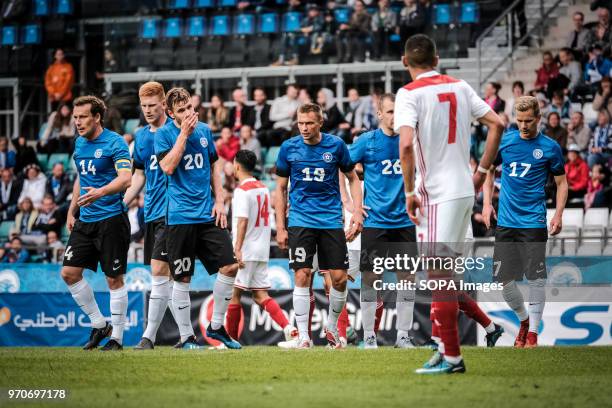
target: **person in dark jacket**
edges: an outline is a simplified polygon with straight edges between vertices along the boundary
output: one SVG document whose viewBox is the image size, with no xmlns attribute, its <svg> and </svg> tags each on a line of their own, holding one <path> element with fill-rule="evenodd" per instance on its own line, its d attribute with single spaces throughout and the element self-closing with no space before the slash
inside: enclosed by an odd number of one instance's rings
<svg viewBox="0 0 612 408">
<path fill-rule="evenodd" d="M 1 171 L 0 184 L 0 218 L 2 221 L 7 220 L 13 220 L 17 212 L 17 208 L 18 200 L 22 190 L 23 181 L 14 177 L 14 176 L 10 169 L 6 168 Z"/>
<path fill-rule="evenodd" d="M 321 128 L 322 132 L 336 135 L 346 140 L 347 134 L 350 129 L 350 125 L 346 120 L 338 108 L 333 92 L 327 88 L 323 88 L 318 91 L 317 98 L 317 102 L 323 109 L 324 122 Z"/>
<path fill-rule="evenodd" d="M 52 176 L 47 180 L 46 189 L 46 194 L 49 194 L 57 205 L 61 206 L 67 203 L 67 197 L 72 191 L 73 184 L 69 175 L 65 173 L 64 167 L 63 163 L 54 163 L 52 170 Z"/>
</svg>

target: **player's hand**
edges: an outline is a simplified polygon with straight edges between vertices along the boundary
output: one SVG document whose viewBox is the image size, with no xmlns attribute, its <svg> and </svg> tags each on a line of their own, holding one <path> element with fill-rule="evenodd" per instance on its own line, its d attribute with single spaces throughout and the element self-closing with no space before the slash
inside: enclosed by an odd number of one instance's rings
<svg viewBox="0 0 612 408">
<path fill-rule="evenodd" d="M 476 171 L 473 175 L 473 182 L 474 188 L 476 193 L 480 190 L 484 183 L 486 178 L 486 174 L 478 171 Z"/>
<path fill-rule="evenodd" d="M 84 195 L 80 196 L 76 204 L 80 207 L 86 207 L 90 205 L 96 201 L 104 195 L 102 189 L 99 189 L 91 187 L 82 188 L 88 192 Z"/>
<path fill-rule="evenodd" d="M 212 216 L 215 217 L 215 225 L 223 229 L 227 228 L 227 217 L 224 204 L 222 202 L 218 202 L 216 201 L 212 211 Z"/>
<path fill-rule="evenodd" d="M 493 217 L 496 221 L 497 219 L 496 211 L 492 205 L 485 205 L 482 210 L 482 214 L 486 228 L 489 229 L 491 226 L 491 217 Z"/>
<path fill-rule="evenodd" d="M 73 214 L 71 209 L 69 209 L 67 216 L 66 224 L 67 228 L 71 233 L 72 231 L 76 220 Z"/>
<path fill-rule="evenodd" d="M 562 229 L 562 217 L 556 214 L 555 214 L 552 219 L 550 223 L 549 230 L 550 235 L 556 235 L 560 233 Z"/>
<path fill-rule="evenodd" d="M 242 253 L 241 249 L 236 249 L 234 252 L 236 259 L 238 263 L 239 268 L 241 269 L 245 267 L 244 261 L 243 260 Z"/>
<path fill-rule="evenodd" d="M 186 135 L 188 136 L 192 134 L 195 129 L 196 126 L 198 121 L 198 114 L 194 112 L 185 119 L 181 124 L 181 132 Z"/>
<path fill-rule="evenodd" d="M 413 195 L 406 198 L 406 210 L 408 215 L 410 219 L 415 225 L 419 225 L 419 221 L 418 217 L 417 210 L 418 209 L 420 215 L 424 215 L 424 209 L 421 201 L 417 195 Z"/>
<path fill-rule="evenodd" d="M 287 249 L 288 245 L 288 233 L 286 229 L 284 228 L 278 228 L 277 230 L 276 237 L 277 243 L 280 249 L 283 250 Z"/>
<path fill-rule="evenodd" d="M 363 208 L 357 208 L 353 213 L 349 225 L 349 230 L 345 234 L 347 242 L 351 242 L 359 235 L 363 228 Z"/>
</svg>

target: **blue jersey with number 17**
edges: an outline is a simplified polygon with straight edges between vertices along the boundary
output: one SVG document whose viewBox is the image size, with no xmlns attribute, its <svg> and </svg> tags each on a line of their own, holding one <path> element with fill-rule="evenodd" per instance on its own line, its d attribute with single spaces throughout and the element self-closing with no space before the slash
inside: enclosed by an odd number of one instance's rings
<svg viewBox="0 0 612 408">
<path fill-rule="evenodd" d="M 100 188 L 110 183 L 116 178 L 119 171 L 131 171 L 131 163 L 129 149 L 123 138 L 118 134 L 105 128 L 98 137 L 91 141 L 83 137 L 77 137 L 75 144 L 75 149 L 73 157 L 78 172 L 81 196 L 87 193 L 86 187 Z M 123 192 L 102 197 L 90 205 L 80 208 L 80 221 L 85 222 L 96 222 L 119 214 L 127 210 L 123 202 Z"/>
<path fill-rule="evenodd" d="M 390 229 L 410 227 L 414 225 L 410 220 L 406 212 L 404 184 L 399 157 L 399 135 L 388 136 L 380 129 L 361 134 L 356 142 L 349 147 L 351 158 L 354 163 L 362 163 L 364 171 L 364 206 L 368 207 L 368 216 L 364 220 L 364 227 Z"/>
<path fill-rule="evenodd" d="M 300 134 L 282 143 L 277 160 L 276 167 L 277 175 L 290 178 L 289 204 L 290 202 L 288 227 L 302 227 L 322 229 L 334 229 L 343 228 L 343 213 L 339 185 L 338 170 L 345 172 L 351 171 L 354 167 L 346 144 L 336 136 L 322 133 L 320 142 L 315 145 L 306 144 Z"/>
<path fill-rule="evenodd" d="M 214 222 L 212 211 L 214 204 L 214 199 L 212 195 L 211 184 L 212 165 L 218 158 L 210 129 L 206 124 L 198 122 L 194 130 L 187 140 L 186 146 L 181 160 L 172 175 L 167 177 L 167 225 L 194 224 Z M 166 125 L 157 130 L 155 137 L 155 153 L 160 161 L 173 147 L 180 133 L 180 129 L 175 125 L 174 121 L 169 121 Z"/>
<path fill-rule="evenodd" d="M 133 164 L 135 168 L 143 170 L 145 174 L 146 183 L 145 187 L 144 208 L 144 218 L 146 223 L 165 217 L 167 204 L 166 201 L 166 177 L 159 165 L 154 148 L 154 141 L 156 132 L 151 132 L 151 126 L 147 125 L 136 132 L 135 137 L 135 142 L 133 154 Z M 166 123 L 172 120 L 168 119 Z"/>
<path fill-rule="evenodd" d="M 502 164 L 502 173 L 498 215 L 498 226 L 512 228 L 546 228 L 546 204 L 545 187 L 549 174 L 556 176 L 565 174 L 563 154 L 561 148 L 557 142 L 541 133 L 531 139 L 524 139 L 520 137 L 519 131 L 510 131 L 503 135 L 496 161 L 496 165 Z"/>
</svg>

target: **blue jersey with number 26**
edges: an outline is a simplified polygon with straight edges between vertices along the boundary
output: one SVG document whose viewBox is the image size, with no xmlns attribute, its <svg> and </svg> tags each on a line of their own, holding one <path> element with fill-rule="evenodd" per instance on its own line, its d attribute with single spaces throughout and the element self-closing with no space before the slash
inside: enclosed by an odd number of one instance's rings
<svg viewBox="0 0 612 408">
<path fill-rule="evenodd" d="M 556 176 L 564 174 L 564 159 L 561 148 L 557 142 L 541 133 L 532 139 L 524 139 L 520 137 L 519 131 L 510 131 L 503 136 L 495 164 L 502 164 L 502 173 L 498 215 L 498 226 L 512 228 L 546 228 L 546 204 L 545 187 L 549 174 Z"/>
<path fill-rule="evenodd" d="M 78 173 L 80 184 L 80 196 L 87 193 L 86 187 L 100 188 L 110 183 L 116 178 L 119 171 L 131 171 L 131 159 L 127 144 L 120 135 L 105 128 L 98 137 L 90 141 L 83 137 L 78 137 L 75 143 L 75 149 L 73 157 Z M 124 212 L 126 208 L 123 203 L 123 192 L 102 197 L 90 205 L 80 208 L 80 221 L 85 222 L 97 222 Z"/>
<path fill-rule="evenodd" d="M 346 144 L 338 137 L 322 133 L 320 142 L 315 145 L 307 145 L 300 134 L 282 143 L 277 160 L 276 167 L 277 175 L 290 178 L 289 204 L 290 202 L 288 227 L 302 227 L 322 229 L 334 229 L 343 228 L 343 213 L 339 187 L 338 168 L 343 172 L 351 171 L 354 167 Z"/>
<path fill-rule="evenodd" d="M 206 124 L 198 122 L 194 130 L 187 140 L 186 146 L 181 160 L 172 175 L 167 177 L 167 225 L 194 224 L 213 222 L 212 210 L 214 205 L 211 187 L 211 166 L 218 158 L 210 129 Z M 173 121 L 169 121 L 166 125 L 157 130 L 155 137 L 155 153 L 161 162 L 165 154 L 171 150 L 180 134 L 180 130 Z"/>
</svg>

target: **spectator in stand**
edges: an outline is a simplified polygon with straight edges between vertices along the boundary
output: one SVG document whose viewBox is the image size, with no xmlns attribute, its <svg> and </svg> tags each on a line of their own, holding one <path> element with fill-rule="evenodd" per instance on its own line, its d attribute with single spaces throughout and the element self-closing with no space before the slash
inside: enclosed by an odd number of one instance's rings
<svg viewBox="0 0 612 408">
<path fill-rule="evenodd" d="M 325 23 L 324 18 L 320 13 L 319 7 L 315 4 L 309 4 L 307 7 L 307 14 L 304 20 L 302 20 L 300 29 L 303 35 L 308 39 L 308 43 L 310 47 L 310 53 L 316 55 L 321 54 L 325 45 L 324 26 Z"/>
<path fill-rule="evenodd" d="M 191 101 L 195 111 L 198 113 L 198 120 L 205 123 L 207 122 L 206 109 L 202 104 L 201 96 L 198 94 L 193 94 L 191 97 Z"/>
<path fill-rule="evenodd" d="M 541 114 L 540 124 L 538 125 L 541 131 L 545 130 L 547 122 L 548 114 L 550 111 L 550 104 L 545 94 L 541 93 L 536 93 L 535 96 L 538 101 L 539 106 Z"/>
<path fill-rule="evenodd" d="M 404 6 L 400 13 L 400 28 L 401 42 L 403 45 L 410 36 L 423 32 L 426 24 L 426 14 L 423 6 L 419 0 L 404 0 Z"/>
<path fill-rule="evenodd" d="M 272 129 L 272 123 L 270 120 L 270 106 L 267 102 L 267 97 L 263 88 L 255 88 L 253 92 L 253 98 L 255 103 L 249 111 L 250 116 L 245 122 L 251 126 L 255 133 L 256 137 L 260 137 L 261 134 L 265 139 L 265 133 Z"/>
<path fill-rule="evenodd" d="M 537 77 L 535 82 L 534 87 L 536 91 L 541 91 L 546 92 L 550 80 L 557 77 L 559 73 L 559 68 L 553 57 L 551 52 L 547 51 L 543 53 L 543 64 L 536 72 Z"/>
<path fill-rule="evenodd" d="M 559 114 L 562 122 L 569 122 L 572 111 L 571 104 L 570 100 L 564 94 L 563 90 L 557 90 L 553 93 L 550 108 L 550 112 L 555 112 Z"/>
<path fill-rule="evenodd" d="M 508 100 L 505 105 L 505 109 L 504 111 L 508 117 L 510 123 L 515 123 L 516 111 L 515 113 L 514 107 L 515 101 L 522 96 L 524 96 L 525 92 L 524 83 L 521 81 L 515 81 L 512 85 L 512 96 Z"/>
<path fill-rule="evenodd" d="M 574 55 L 571 49 L 567 48 L 561 48 L 559 55 L 561 66 L 559 70 L 560 76 L 563 75 L 569 82 L 566 87 L 566 93 L 572 97 L 577 88 L 582 84 L 583 78 L 582 69 L 580 63 L 574 60 Z"/>
<path fill-rule="evenodd" d="M 346 140 L 350 129 L 350 124 L 345 119 L 343 115 L 338 108 L 333 92 L 327 88 L 321 88 L 317 94 L 317 104 L 323 108 L 323 125 L 321 128 L 321 132 L 332 134 L 336 135 Z"/>
<path fill-rule="evenodd" d="M 276 146 L 280 145 L 282 141 L 288 135 L 292 128 L 293 120 L 300 103 L 297 99 L 299 90 L 298 86 L 294 84 L 287 85 L 286 93 L 284 96 L 276 98 L 273 103 L 270 110 L 270 120 L 274 122 L 273 129 L 272 131 L 268 132 L 268 138 L 265 140 L 260 140 L 263 146 Z"/>
<path fill-rule="evenodd" d="M 262 163 L 262 158 L 261 145 L 258 139 L 256 138 L 252 129 L 249 125 L 243 125 L 240 131 L 240 148 L 243 149 L 249 150 L 255 153 L 257 160 L 258 165 Z"/>
<path fill-rule="evenodd" d="M 579 146 L 575 144 L 571 144 L 568 148 L 568 160 L 565 166 L 565 171 L 569 188 L 568 195 L 568 200 L 577 199 L 583 199 L 587 191 L 589 176 L 589 169 L 587 164 L 580 155 L 580 150 Z"/>
<path fill-rule="evenodd" d="M 18 175 L 28 166 L 34 164 L 38 166 L 38 161 L 35 150 L 30 146 L 28 146 L 25 136 L 21 136 L 17 139 L 16 148 L 16 164 L 14 170 L 15 174 Z"/>
<path fill-rule="evenodd" d="M 324 50 L 329 47 L 333 47 L 336 36 L 339 28 L 338 22 L 336 21 L 334 13 L 335 7 L 335 2 L 331 1 L 327 1 L 327 8 L 324 13 L 323 18 L 323 27 L 321 35 L 322 35 L 324 46 Z"/>
<path fill-rule="evenodd" d="M 47 180 L 45 192 L 52 197 L 56 205 L 61 208 L 66 206 L 68 203 L 68 195 L 72 193 L 73 183 L 69 175 L 65 173 L 64 167 L 63 163 L 60 162 L 53 164 L 51 177 Z"/>
<path fill-rule="evenodd" d="M 360 98 L 358 91 L 354 88 L 350 88 L 347 94 L 348 102 L 348 106 L 345 115 L 345 120 L 349 123 L 350 127 L 351 135 L 355 136 L 360 133 L 363 129 L 363 113 L 365 106 L 369 101 Z"/>
<path fill-rule="evenodd" d="M 551 111 L 548 115 L 547 120 L 547 124 L 545 134 L 556 141 L 561 147 L 566 152 L 568 134 L 566 129 L 561 125 L 561 119 L 559 114 L 555 111 Z"/>
<path fill-rule="evenodd" d="M 612 126 L 610 123 L 610 114 L 605 110 L 599 110 L 597 121 L 597 126 L 593 132 L 590 144 L 589 145 L 589 154 L 587 158 L 589 168 L 592 168 L 596 164 L 608 165 L 608 161 L 612 156 L 610 152 L 612 151 Z"/>
<path fill-rule="evenodd" d="M 298 40 L 301 35 L 301 32 L 284 32 L 281 34 L 279 55 L 278 60 L 271 64 L 272 66 L 289 65 L 296 65 L 299 63 L 298 58 Z M 298 12 L 302 11 L 301 2 L 300 0 L 289 0 L 288 7 L 286 12 Z"/>
<path fill-rule="evenodd" d="M 13 169 L 16 165 L 16 155 L 15 151 L 9 150 L 8 147 L 8 138 L 3 136 L 0 139 L 0 169 L 6 169 L 4 168 Z"/>
<path fill-rule="evenodd" d="M 609 55 L 610 49 L 610 44 L 612 40 L 612 37 L 610 29 L 610 12 L 607 8 L 599 7 L 596 11 L 598 22 L 589 32 L 587 40 L 587 47 L 591 47 L 595 45 L 599 45 L 605 55 Z"/>
<path fill-rule="evenodd" d="M 311 95 L 307 88 L 301 88 L 299 91 L 297 99 L 299 102 L 299 106 L 306 104 L 314 102 Z"/>
<path fill-rule="evenodd" d="M 484 100 L 491 108 L 494 112 L 499 113 L 504 111 L 505 107 L 505 101 L 499 97 L 499 92 L 501 88 L 500 84 L 496 82 L 489 82 L 485 88 L 485 96 Z"/>
<path fill-rule="evenodd" d="M 584 14 L 579 11 L 575 11 L 572 17 L 574 28 L 568 35 L 566 42 L 566 47 L 578 52 L 579 53 L 578 57 L 582 56 L 588 48 L 588 42 L 589 30 L 584 27 Z"/>
<path fill-rule="evenodd" d="M 608 76 L 604 76 L 601 80 L 599 88 L 593 100 L 592 107 L 595 111 L 606 110 L 612 118 L 612 79 Z"/>
<path fill-rule="evenodd" d="M 211 132 L 217 137 L 223 127 L 229 125 L 229 111 L 224 105 L 223 99 L 217 94 L 213 94 L 210 101 L 210 107 L 207 112 L 206 117 L 206 122 L 209 126 L 211 128 Z"/>
<path fill-rule="evenodd" d="M 372 50 L 374 59 L 381 59 L 382 57 L 391 55 L 390 44 L 390 35 L 395 34 L 399 34 L 400 30 L 398 23 L 398 14 L 390 8 L 390 4 L 389 0 L 378 0 L 378 8 L 372 17 L 371 22 L 371 28 L 373 35 L 373 45 Z"/>
<path fill-rule="evenodd" d="M 23 246 L 22 240 L 18 237 L 13 237 L 10 241 L 10 247 L 5 251 L 5 255 L 2 259 L 2 263 L 25 263 L 29 262 L 30 257 L 29 253 Z"/>
<path fill-rule="evenodd" d="M 245 123 L 251 126 L 254 124 L 246 122 L 251 116 L 251 108 L 246 105 L 246 97 L 243 90 L 240 88 L 236 88 L 232 93 L 232 98 L 235 105 L 230 109 L 229 120 L 229 125 L 232 130 L 235 134 L 239 134 L 241 128 Z"/>
<path fill-rule="evenodd" d="M 589 144 L 591 137 L 591 129 L 585 125 L 584 120 L 584 116 L 582 112 L 578 111 L 572 113 L 570 121 L 568 125 L 568 143 L 572 144 L 577 145 L 581 153 L 585 158 L 588 151 Z"/>
<path fill-rule="evenodd" d="M 602 47 L 596 44 L 589 49 L 589 61 L 585 68 L 585 81 L 591 94 L 596 92 L 600 83 L 604 77 L 609 77 L 612 72 L 612 61 L 606 58 L 602 54 Z"/>
<path fill-rule="evenodd" d="M 59 238 L 59 235 L 54 231 L 49 231 L 47 234 L 47 248 L 45 249 L 44 258 L 46 263 L 58 263 L 61 255 L 65 248 L 64 245 Z"/>
<path fill-rule="evenodd" d="M 42 201 L 45 194 L 47 180 L 45 174 L 41 172 L 40 166 L 33 164 L 27 166 L 24 170 L 25 177 L 21 194 L 18 202 L 20 202 L 27 197 L 32 201 L 33 205 L 37 208 L 42 204 Z"/>
<path fill-rule="evenodd" d="M 32 229 L 33 232 L 38 231 L 43 235 L 46 235 L 50 231 L 54 231 L 59 235 L 65 222 L 64 218 L 55 203 L 52 196 L 46 194 L 42 202 L 36 221 Z"/>
<path fill-rule="evenodd" d="M 74 68 L 69 62 L 65 60 L 65 55 L 63 50 L 59 48 L 55 50 L 54 57 L 54 61 L 47 70 L 45 76 L 45 88 L 48 94 L 48 98 L 52 105 L 52 109 L 55 109 L 60 102 L 69 102 L 73 100 L 72 89 L 75 78 Z"/>
<path fill-rule="evenodd" d="M 38 210 L 34 207 L 31 199 L 27 197 L 21 200 L 18 207 L 20 211 L 16 214 L 15 223 L 10 232 L 10 237 L 20 236 L 22 239 L 32 243 L 36 243 L 40 242 L 40 239 L 37 240 L 38 233 L 33 232 L 38 216 Z"/>
<path fill-rule="evenodd" d="M 72 153 L 76 130 L 71 106 L 67 103 L 61 102 L 56 111 L 52 112 L 49 116 L 46 127 L 38 146 L 38 151 L 45 153 Z"/>
<path fill-rule="evenodd" d="M 16 179 L 11 170 L 7 168 L 1 169 L 0 184 L 0 221 L 13 220 L 17 211 L 17 207 L 19 196 L 21 195 L 22 185 L 22 180 Z"/>
<path fill-rule="evenodd" d="M 600 164 L 597 164 L 593 166 L 586 194 L 584 200 L 584 205 L 585 209 L 593 207 L 608 207 L 610 204 L 606 198 L 605 186 L 609 186 L 606 180 L 606 168 Z"/>
<path fill-rule="evenodd" d="M 364 46 L 370 34 L 371 24 L 371 17 L 367 11 L 363 0 L 357 0 L 354 6 L 354 10 L 348 24 L 340 24 L 336 44 L 339 63 L 348 62 L 352 62 L 354 58 L 362 63 L 365 59 L 365 51 Z"/>
<path fill-rule="evenodd" d="M 224 127 L 221 131 L 220 138 L 216 142 L 216 147 L 218 156 L 228 162 L 232 162 L 236 154 L 240 148 L 240 140 L 236 137 L 234 135 L 232 131 L 229 127 Z"/>
<path fill-rule="evenodd" d="M 119 134 L 123 134 L 124 132 L 123 120 L 121 112 L 116 106 L 110 105 L 107 110 L 104 119 L 104 127 L 110 130 Z M 145 120 L 143 115 L 141 120 Z"/>
</svg>

